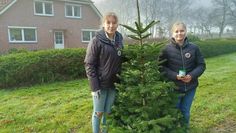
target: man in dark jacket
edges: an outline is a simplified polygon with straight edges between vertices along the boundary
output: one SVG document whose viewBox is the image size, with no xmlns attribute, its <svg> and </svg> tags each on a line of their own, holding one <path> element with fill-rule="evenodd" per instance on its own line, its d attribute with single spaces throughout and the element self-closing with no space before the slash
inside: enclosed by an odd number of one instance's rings
<svg viewBox="0 0 236 133">
<path fill-rule="evenodd" d="M 187 126 L 189 126 L 190 112 L 191 105 L 198 85 L 198 77 L 200 77 L 205 70 L 206 67 L 204 59 L 197 45 L 195 45 L 189 42 L 186 36 L 186 26 L 183 22 L 177 22 L 173 25 L 172 30 L 172 37 L 170 43 L 165 46 L 159 58 L 160 61 L 164 61 L 161 65 L 161 70 L 167 78 L 175 83 L 177 87 L 177 91 L 184 94 L 179 98 L 178 106 L 177 104 L 177 106 L 181 111 L 186 121 Z"/>
<path fill-rule="evenodd" d="M 118 81 L 116 75 L 120 73 L 121 67 L 121 50 L 123 47 L 123 39 L 121 34 L 117 31 L 118 23 L 118 18 L 114 13 L 110 12 L 105 15 L 103 19 L 103 26 L 102 30 L 98 31 L 94 38 L 92 39 L 87 48 L 85 60 L 85 66 L 86 72 L 90 85 L 92 93 L 93 99 L 93 108 L 92 123 L 93 133 L 100 133 L 100 119 L 102 119 L 102 131 L 103 133 L 107 132 L 106 119 L 105 115 L 111 113 L 111 107 L 113 104 L 115 97 L 115 92 L 116 94 L 114 83 Z"/>
</svg>

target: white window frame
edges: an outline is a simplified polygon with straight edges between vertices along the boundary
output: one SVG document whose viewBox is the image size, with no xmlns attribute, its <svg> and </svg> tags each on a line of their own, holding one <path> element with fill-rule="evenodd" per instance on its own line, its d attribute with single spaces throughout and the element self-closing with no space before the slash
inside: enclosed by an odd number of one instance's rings
<svg viewBox="0 0 236 133">
<path fill-rule="evenodd" d="M 8 38 L 10 43 L 37 43 L 38 42 L 37 39 L 37 28 L 35 27 L 27 27 L 13 26 L 8 26 Z M 11 37 L 10 29 L 21 29 L 22 40 L 21 41 L 17 40 L 14 41 L 14 39 L 12 42 Z M 35 30 L 35 41 L 26 41 L 25 38 L 24 33 L 24 29 L 31 29 Z"/>
<path fill-rule="evenodd" d="M 91 41 L 93 37 L 92 34 L 92 32 L 97 32 L 99 30 L 95 29 L 82 29 L 81 32 L 82 30 L 81 35 L 81 39 L 83 43 L 87 43 Z M 90 32 L 90 40 L 89 41 L 85 40 L 83 40 L 83 32 Z"/>
<path fill-rule="evenodd" d="M 64 38 L 65 40 L 64 35 L 64 31 L 62 30 L 55 30 L 54 33 L 54 48 L 59 49 L 64 49 L 65 45 L 65 41 Z M 56 43 L 56 38 L 57 40 L 56 35 L 56 33 L 62 33 L 61 36 L 62 34 L 61 38 L 62 37 L 61 39 L 62 43 L 61 44 L 59 43 L 60 44 Z"/>
<path fill-rule="evenodd" d="M 72 18 L 82 18 L 82 6 L 78 4 L 75 4 L 65 3 L 65 17 Z M 67 13 L 67 5 L 72 6 L 72 16 L 68 16 Z M 79 16 L 75 16 L 74 12 L 75 8 L 76 7 L 74 6 L 79 7 L 80 12 Z"/>
<path fill-rule="evenodd" d="M 45 16 L 54 16 L 54 10 L 53 1 L 37 0 L 34 0 L 34 15 Z M 36 10 L 36 6 L 35 8 L 36 4 L 35 3 L 37 2 L 41 2 L 43 5 L 43 10 L 42 8 L 43 12 L 44 13 L 37 13 Z M 52 14 L 46 14 L 45 2 L 46 3 L 50 3 L 52 6 Z"/>
</svg>

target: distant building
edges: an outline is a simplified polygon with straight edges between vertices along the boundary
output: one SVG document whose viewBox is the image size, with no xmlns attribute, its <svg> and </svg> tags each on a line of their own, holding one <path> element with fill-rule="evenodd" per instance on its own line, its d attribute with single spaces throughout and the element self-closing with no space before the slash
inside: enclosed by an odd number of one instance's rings
<svg viewBox="0 0 236 133">
<path fill-rule="evenodd" d="M 33 50 L 44 49 L 63 48 L 67 48 L 86 47 L 88 43 L 95 33 L 95 31 L 99 29 L 101 20 L 101 15 L 97 8 L 94 5 L 92 1 L 88 0 L 0 0 L 0 53 L 8 52 L 7 51 L 12 48 L 23 48 Z"/>
</svg>

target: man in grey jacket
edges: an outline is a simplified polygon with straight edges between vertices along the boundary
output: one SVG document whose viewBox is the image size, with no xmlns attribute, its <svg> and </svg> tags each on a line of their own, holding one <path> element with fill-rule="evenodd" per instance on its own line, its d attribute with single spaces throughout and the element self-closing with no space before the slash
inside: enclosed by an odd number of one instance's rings
<svg viewBox="0 0 236 133">
<path fill-rule="evenodd" d="M 181 22 L 177 22 L 173 25 L 172 30 L 172 37 L 170 43 L 165 46 L 159 58 L 159 60 L 164 61 L 161 65 L 161 70 L 167 78 L 175 83 L 177 87 L 177 91 L 183 94 L 179 99 L 179 101 L 177 107 L 179 108 L 183 115 L 186 121 L 187 126 L 189 126 L 190 112 L 191 105 L 198 85 L 198 78 L 202 75 L 206 68 L 206 65 L 203 57 L 197 45 L 195 45 L 189 42 L 186 36 L 187 31 L 186 29 L 186 25 Z"/>
</svg>

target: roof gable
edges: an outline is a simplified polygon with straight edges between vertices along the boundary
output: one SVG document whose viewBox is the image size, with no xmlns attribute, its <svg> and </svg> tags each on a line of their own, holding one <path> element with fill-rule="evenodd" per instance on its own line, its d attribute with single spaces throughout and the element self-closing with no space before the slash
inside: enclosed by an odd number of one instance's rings
<svg viewBox="0 0 236 133">
<path fill-rule="evenodd" d="M 10 3 L 12 0 L 0 0 L 0 10 Z"/>
<path fill-rule="evenodd" d="M 12 1 L 13 0 L 0 0 L 0 5 L 4 5 Z"/>
<path fill-rule="evenodd" d="M 2 14 L 16 2 L 18 0 L 0 0 L 0 16 Z"/>
</svg>

